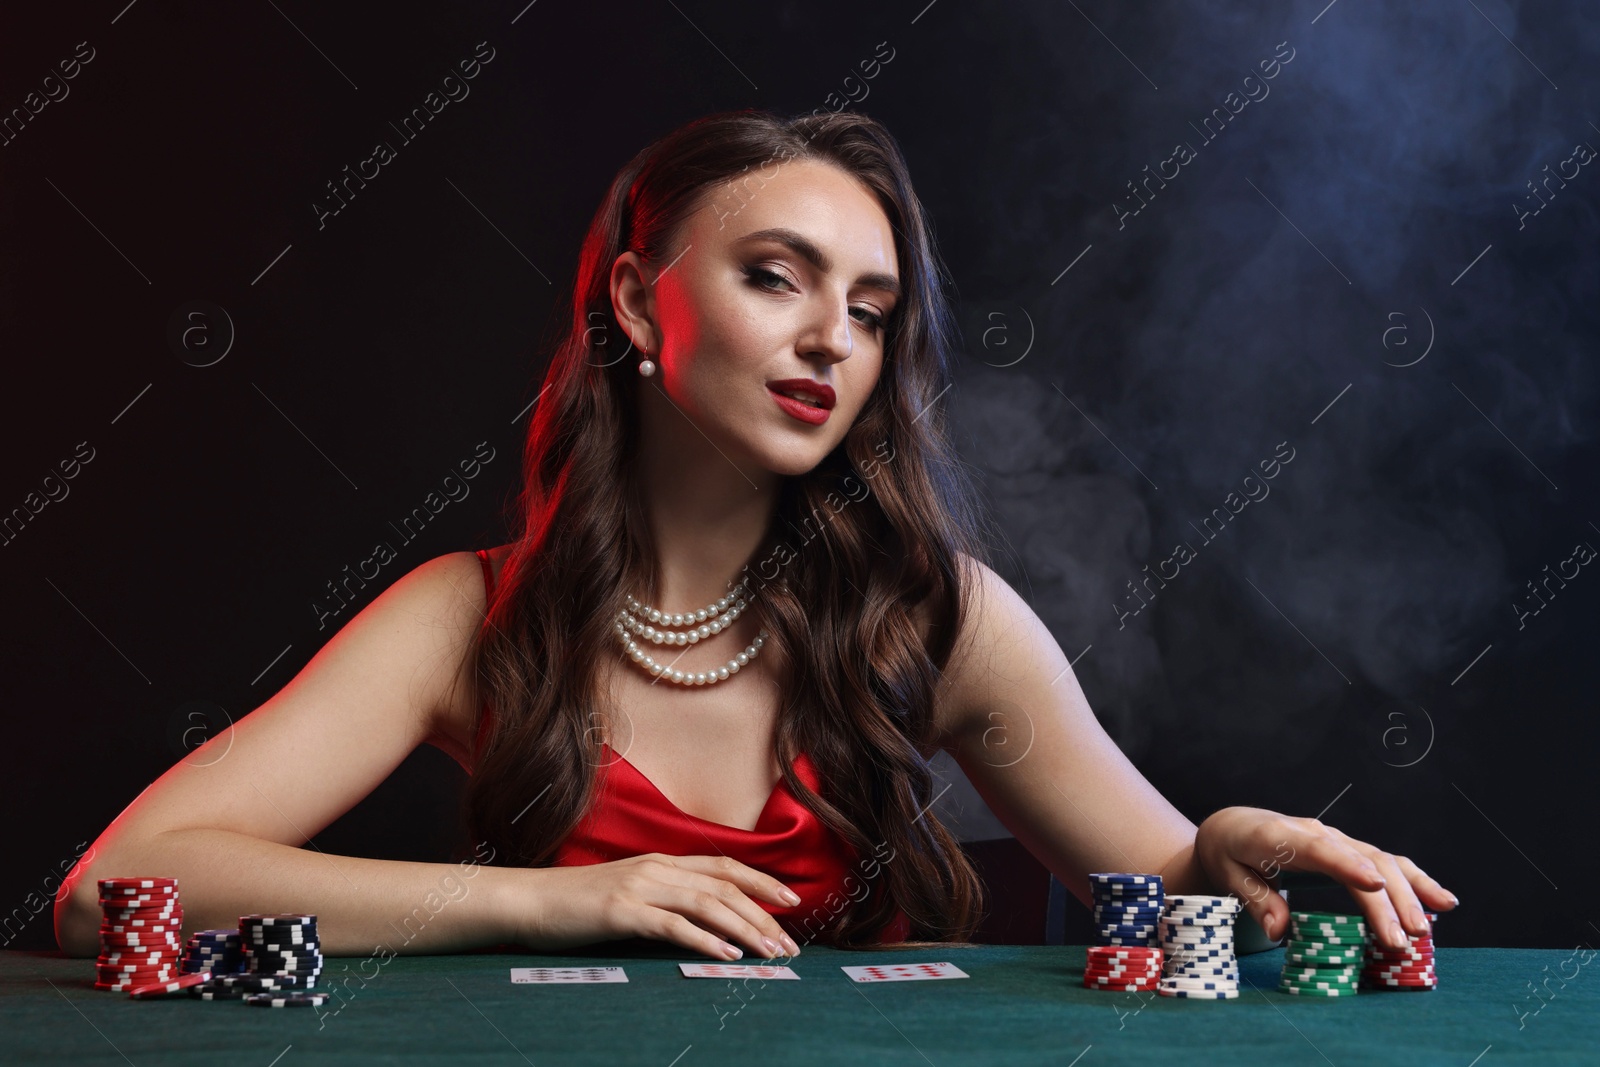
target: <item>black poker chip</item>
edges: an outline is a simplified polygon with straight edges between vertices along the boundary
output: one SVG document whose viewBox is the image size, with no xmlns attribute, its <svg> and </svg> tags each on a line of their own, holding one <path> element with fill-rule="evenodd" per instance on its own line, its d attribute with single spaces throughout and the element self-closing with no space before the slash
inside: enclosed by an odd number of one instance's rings
<svg viewBox="0 0 1600 1067">
<path fill-rule="evenodd" d="M 205 1000 L 235 1000 L 242 999 L 248 991 L 241 989 L 231 989 L 218 983 L 214 978 L 213 980 L 190 988 L 189 992 L 192 996 Z"/>
<path fill-rule="evenodd" d="M 272 1007 L 312 1007 L 324 1005 L 328 998 L 328 993 L 320 993 L 293 991 L 251 993 L 244 997 L 246 1003 L 253 1006 Z"/>
<path fill-rule="evenodd" d="M 218 987 L 250 992 L 258 992 L 291 989 L 305 989 L 314 984 L 315 978 L 311 976 L 245 973 L 239 974 L 215 976 L 212 980 Z"/>
</svg>

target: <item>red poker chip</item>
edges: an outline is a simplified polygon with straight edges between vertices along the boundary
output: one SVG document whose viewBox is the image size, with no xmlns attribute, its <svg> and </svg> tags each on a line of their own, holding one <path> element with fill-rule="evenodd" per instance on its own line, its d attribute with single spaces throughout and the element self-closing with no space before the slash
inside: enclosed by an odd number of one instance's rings
<svg viewBox="0 0 1600 1067">
<path fill-rule="evenodd" d="M 101 918 L 164 918 L 183 914 L 182 904 L 163 904 L 162 907 L 101 907 Z"/>
<path fill-rule="evenodd" d="M 1129 992 L 1158 992 L 1158 986 L 1155 981 L 1146 983 L 1112 984 L 1086 983 L 1085 987 L 1102 991 Z"/>
<path fill-rule="evenodd" d="M 97 962 L 95 966 L 98 973 L 106 974 L 129 973 L 144 973 L 177 968 L 181 961 L 175 957 L 168 960 L 154 964 L 142 963 L 124 963 L 102 964 Z"/>
<path fill-rule="evenodd" d="M 102 953 L 97 960 L 97 965 L 108 966 L 123 964 L 139 964 L 151 966 L 158 965 L 170 959 L 177 958 L 172 954 L 167 953 L 142 951 L 137 953 Z"/>
<path fill-rule="evenodd" d="M 1392 989 L 1431 989 L 1437 987 L 1437 980 L 1402 981 L 1398 980 L 1369 980 L 1365 983 L 1370 987 Z"/>
<path fill-rule="evenodd" d="M 111 903 L 128 901 L 176 899 L 179 895 L 177 888 L 154 888 L 150 889 L 137 889 L 102 891 L 98 898 L 103 903 Z"/>
<path fill-rule="evenodd" d="M 101 918 L 168 918 L 185 913 L 181 904 L 174 904 L 167 907 L 101 907 Z"/>
<path fill-rule="evenodd" d="M 174 980 L 182 975 L 181 971 L 175 969 L 167 971 L 132 974 L 96 974 L 96 982 L 122 988 L 135 988 L 143 985 Z"/>
<path fill-rule="evenodd" d="M 1368 971 L 1362 971 L 1363 977 L 1388 979 L 1405 980 L 1431 979 L 1437 977 L 1436 971 L 1428 970 L 1419 970 L 1415 971 L 1394 971 L 1390 972 Z"/>
<path fill-rule="evenodd" d="M 1102 976 L 1141 975 L 1148 974 L 1159 974 L 1161 970 L 1160 966 L 1147 967 L 1143 966 L 1123 968 L 1089 966 L 1085 968 L 1085 975 Z"/>
<path fill-rule="evenodd" d="M 162 934 L 140 937 L 136 935 L 114 934 L 102 934 L 100 940 L 100 948 L 102 952 L 153 952 L 183 949 L 184 945 L 181 938 Z"/>
<path fill-rule="evenodd" d="M 142 950 L 147 952 L 178 951 L 184 947 L 181 939 L 164 935 L 140 938 L 124 935 L 111 934 L 100 936 L 100 948 L 102 952 L 136 952 Z"/>
<path fill-rule="evenodd" d="M 148 929 L 154 927 L 181 927 L 184 917 L 181 911 L 171 912 L 124 915 L 102 915 L 101 922 L 102 927 L 134 929 Z"/>
<path fill-rule="evenodd" d="M 1161 974 L 1163 969 L 1156 966 L 1116 966 L 1086 966 L 1082 972 L 1086 974 L 1095 974 L 1099 976 L 1103 974 Z"/>
<path fill-rule="evenodd" d="M 96 883 L 101 890 L 131 888 L 136 889 L 158 887 L 176 887 L 178 881 L 173 877 L 146 876 L 148 877 L 110 877 L 99 879 Z"/>
<path fill-rule="evenodd" d="M 176 893 L 166 893 L 153 893 L 103 895 L 97 898 L 101 907 L 126 908 L 164 906 L 171 906 L 181 902 L 181 896 Z"/>
<path fill-rule="evenodd" d="M 196 973 L 183 975 L 167 981 L 150 983 L 132 988 L 128 991 L 132 997 L 142 999 L 176 994 L 211 980 L 212 976 L 210 970 Z"/>
</svg>

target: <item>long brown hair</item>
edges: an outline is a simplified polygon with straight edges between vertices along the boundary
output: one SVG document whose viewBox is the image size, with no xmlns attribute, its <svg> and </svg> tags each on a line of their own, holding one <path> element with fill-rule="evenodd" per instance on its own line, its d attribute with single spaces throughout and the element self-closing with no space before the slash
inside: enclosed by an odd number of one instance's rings
<svg viewBox="0 0 1600 1067">
<path fill-rule="evenodd" d="M 933 813 L 933 777 L 920 751 L 932 746 L 934 692 L 963 622 L 963 555 L 986 560 L 989 526 L 968 476 L 946 438 L 943 394 L 951 384 L 956 331 L 943 289 L 948 279 L 897 143 L 881 124 L 856 112 L 784 117 L 746 109 L 694 120 L 643 149 L 617 174 L 587 231 L 571 301 L 569 326 L 556 344 L 526 440 L 516 537 L 473 651 L 478 694 L 490 710 L 476 738 L 465 815 L 474 840 L 488 840 L 505 863 L 545 866 L 587 810 L 601 754 L 597 684 L 601 656 L 619 655 L 612 626 L 628 589 L 649 603 L 657 590 L 654 550 L 637 491 L 637 370 L 617 355 L 626 336 L 613 316 L 608 281 L 615 258 L 630 249 L 658 268 L 676 257 L 679 225 L 721 193 L 720 210 L 732 215 L 757 178 L 790 160 L 813 159 L 841 167 L 872 190 L 893 227 L 904 294 L 891 321 L 879 382 L 841 444 L 808 474 L 786 479 L 764 543 L 744 569 L 756 596 L 750 605 L 794 672 L 776 723 L 776 755 L 789 790 L 861 855 L 879 858 L 881 886 L 844 910 L 820 939 L 859 948 L 903 908 L 914 940 L 967 941 L 975 931 L 983 904 L 982 884 L 958 844 Z M 814 793 L 794 774 L 793 759 L 808 753 L 824 779 L 823 794 Z M 911 613 L 921 603 L 934 621 L 925 641 Z"/>
</svg>

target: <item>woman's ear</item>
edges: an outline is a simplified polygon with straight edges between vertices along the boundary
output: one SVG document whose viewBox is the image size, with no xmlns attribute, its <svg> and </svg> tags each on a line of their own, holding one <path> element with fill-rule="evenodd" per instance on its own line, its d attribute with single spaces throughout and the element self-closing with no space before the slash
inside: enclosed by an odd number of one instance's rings
<svg viewBox="0 0 1600 1067">
<path fill-rule="evenodd" d="M 610 292 L 614 316 L 630 340 L 634 348 L 647 352 L 656 350 L 655 309 L 654 291 L 648 266 L 639 254 L 630 250 L 619 255 L 613 265 L 610 278 Z"/>
</svg>

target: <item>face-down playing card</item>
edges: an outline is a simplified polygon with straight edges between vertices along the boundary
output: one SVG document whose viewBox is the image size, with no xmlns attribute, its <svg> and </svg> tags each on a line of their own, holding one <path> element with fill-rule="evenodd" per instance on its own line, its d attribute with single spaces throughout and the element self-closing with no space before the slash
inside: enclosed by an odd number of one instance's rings
<svg viewBox="0 0 1600 1067">
<path fill-rule="evenodd" d="M 848 966 L 840 968 L 855 982 L 884 982 L 928 980 L 969 977 L 966 973 L 948 962 L 934 963 L 904 964 L 865 966 Z"/>
<path fill-rule="evenodd" d="M 622 967 L 615 966 L 602 967 L 510 968 L 511 982 L 515 984 L 583 983 L 615 983 L 628 981 Z"/>
</svg>

